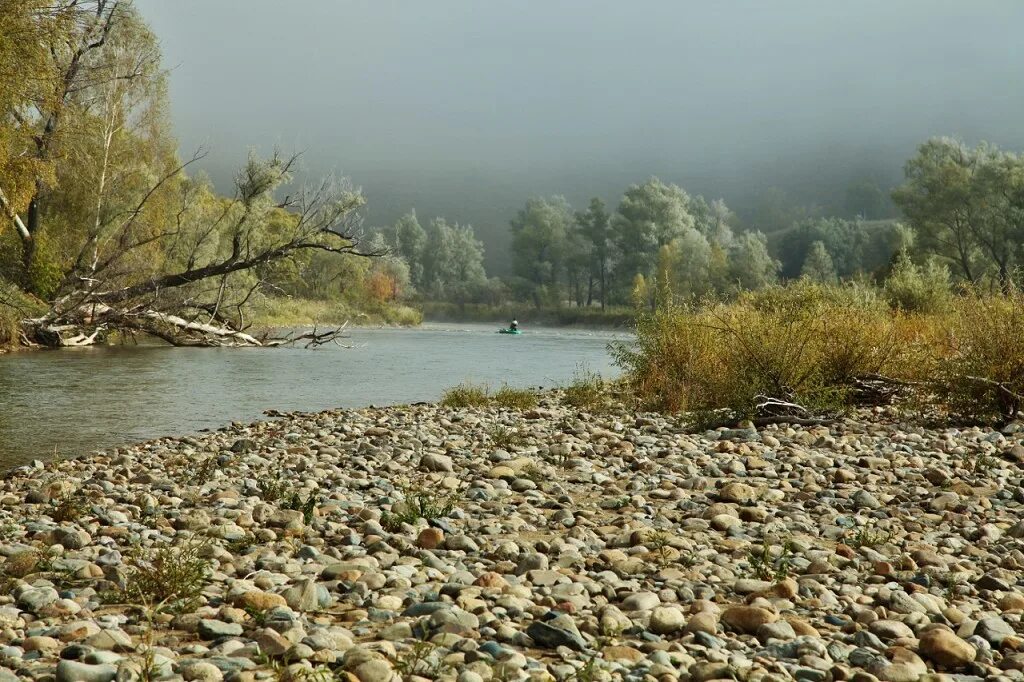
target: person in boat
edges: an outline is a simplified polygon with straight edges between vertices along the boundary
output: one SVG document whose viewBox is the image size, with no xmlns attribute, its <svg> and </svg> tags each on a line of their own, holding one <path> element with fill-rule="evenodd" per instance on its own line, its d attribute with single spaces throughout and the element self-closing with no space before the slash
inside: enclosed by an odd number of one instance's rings
<svg viewBox="0 0 1024 682">
<path fill-rule="evenodd" d="M 509 329 L 512 331 L 518 331 L 518 321 L 514 318 L 509 325 Z"/>
</svg>

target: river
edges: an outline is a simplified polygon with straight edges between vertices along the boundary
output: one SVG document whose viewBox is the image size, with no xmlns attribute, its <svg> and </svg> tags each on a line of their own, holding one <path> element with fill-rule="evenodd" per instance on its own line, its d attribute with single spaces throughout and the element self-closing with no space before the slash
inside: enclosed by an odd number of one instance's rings
<svg viewBox="0 0 1024 682">
<path fill-rule="evenodd" d="M 327 346 L 314 351 L 297 348 L 188 349 L 158 346 L 112 347 L 17 353 L 0 356 L 0 470 L 32 460 L 75 455 L 118 444 L 221 427 L 233 421 L 251 421 L 261 418 L 265 410 L 306 411 L 437 400 L 445 388 L 467 381 L 498 387 L 505 383 L 517 387 L 552 387 L 570 382 L 579 366 L 608 377 L 617 373 L 606 348 L 610 342 L 629 338 L 625 333 L 571 329 L 527 329 L 520 337 L 495 334 L 496 326 L 451 323 L 411 329 L 354 329 L 344 342 L 348 347 Z"/>
</svg>

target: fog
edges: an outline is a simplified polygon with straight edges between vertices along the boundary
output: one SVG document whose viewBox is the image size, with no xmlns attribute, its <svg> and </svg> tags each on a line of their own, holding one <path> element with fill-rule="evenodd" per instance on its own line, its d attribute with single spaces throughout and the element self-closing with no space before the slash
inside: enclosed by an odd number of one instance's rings
<svg viewBox="0 0 1024 682">
<path fill-rule="evenodd" d="M 336 170 L 350 176 L 368 194 L 370 224 L 386 223 L 414 205 L 423 219 L 438 215 L 473 224 L 488 246 L 489 264 L 501 272 L 506 222 L 530 195 L 564 194 L 577 207 L 596 194 L 614 204 L 626 185 L 656 175 L 708 196 L 722 196 L 756 226 L 756 197 L 775 186 L 802 203 L 827 204 L 852 181 L 873 176 L 884 188 L 899 180 L 902 163 L 927 136 L 947 134 L 1024 148 L 1024 51 L 1021 47 L 1024 2 L 1004 1 L 882 0 L 775 1 L 591 0 L 433 0 L 429 2 L 369 0 L 136 0 L 162 42 L 171 77 L 173 117 L 183 151 L 208 146 L 204 169 L 224 188 L 249 150 L 304 150 L 304 169 L 313 175 Z"/>
</svg>

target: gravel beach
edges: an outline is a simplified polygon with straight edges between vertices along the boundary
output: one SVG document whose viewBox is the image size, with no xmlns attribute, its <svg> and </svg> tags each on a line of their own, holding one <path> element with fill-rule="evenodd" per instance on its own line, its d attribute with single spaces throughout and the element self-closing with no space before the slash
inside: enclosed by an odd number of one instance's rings
<svg viewBox="0 0 1024 682">
<path fill-rule="evenodd" d="M 19 679 L 97 682 L 113 680 L 418 680 L 693 680 L 886 680 L 1024 680 L 1024 429 L 922 428 L 900 423 L 886 411 L 863 413 L 828 426 L 727 429 L 692 435 L 678 419 L 617 408 L 590 415 L 550 394 L 534 410 L 452 409 L 431 405 L 274 415 L 269 421 L 119 448 L 73 460 L 38 462 L 8 472 L 0 488 L 0 682 Z"/>
</svg>

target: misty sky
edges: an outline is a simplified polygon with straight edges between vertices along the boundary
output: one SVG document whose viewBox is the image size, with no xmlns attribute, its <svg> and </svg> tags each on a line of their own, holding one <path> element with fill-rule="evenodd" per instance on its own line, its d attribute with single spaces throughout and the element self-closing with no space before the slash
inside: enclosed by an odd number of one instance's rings
<svg viewBox="0 0 1024 682">
<path fill-rule="evenodd" d="M 528 196 L 562 193 L 579 207 L 595 193 L 614 203 L 626 185 L 654 175 L 739 206 L 773 185 L 807 201 L 858 176 L 873 175 L 884 183 L 898 180 L 902 162 L 928 135 L 949 134 L 1024 149 L 1024 3 L 1017 0 L 618 0 L 360 0 L 136 0 L 162 42 L 171 77 L 174 120 L 183 150 L 205 145 L 212 150 L 204 168 L 223 186 L 251 148 L 303 150 L 308 172 L 342 171 L 367 191 L 371 223 L 388 222 L 413 205 L 423 219 L 438 215 L 474 224 L 491 245 L 490 264 L 503 258 L 498 234 Z"/>
</svg>

